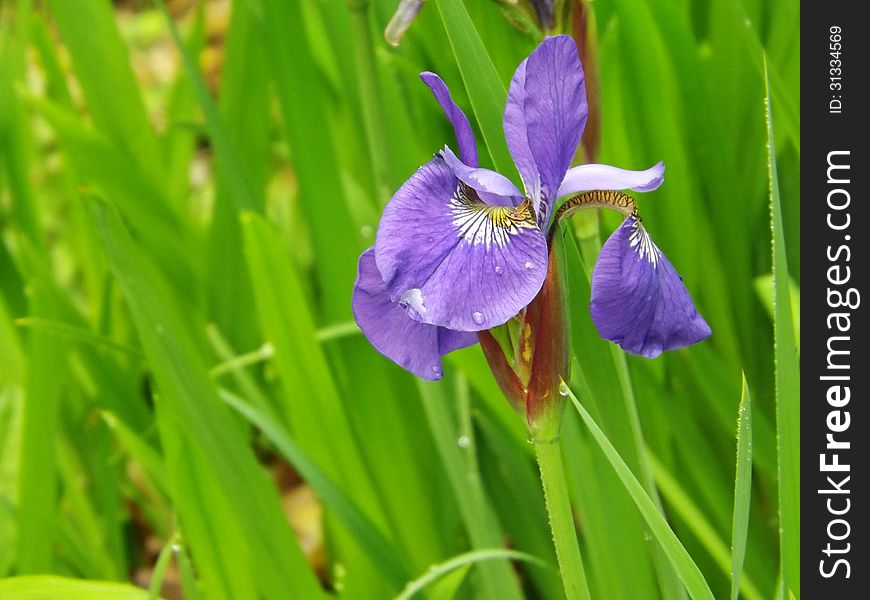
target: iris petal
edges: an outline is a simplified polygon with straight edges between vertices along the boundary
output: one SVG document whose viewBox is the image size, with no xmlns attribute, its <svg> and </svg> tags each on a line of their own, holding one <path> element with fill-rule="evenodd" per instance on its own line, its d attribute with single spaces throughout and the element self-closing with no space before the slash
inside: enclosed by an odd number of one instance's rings
<svg viewBox="0 0 870 600">
<path fill-rule="evenodd" d="M 633 217 L 628 217 L 603 246 L 593 271 L 592 284 L 591 315 L 599 334 L 604 338 L 619 344 L 625 351 L 651 358 L 658 356 L 662 351 L 682 348 L 704 340 L 711 335 L 711 329 L 696 309 L 682 279 L 661 251 L 657 248 L 640 222 Z"/>
<path fill-rule="evenodd" d="M 531 301 L 540 289 L 547 271 L 547 240 L 537 225 L 529 201 L 515 207 L 492 206 L 481 201 L 472 191 L 462 185 L 442 158 L 436 157 L 417 171 L 395 194 L 385 209 L 378 230 L 375 248 L 377 265 L 392 299 L 409 306 L 411 316 L 419 321 L 461 331 L 479 331 L 502 324 L 515 315 Z"/>
<path fill-rule="evenodd" d="M 584 129 L 588 113 L 583 71 L 575 42 L 570 36 L 560 35 L 545 40 L 516 71 L 510 87 L 504 125 L 510 151 L 532 198 L 541 224 L 546 224 L 559 187 L 572 161 Z"/>
<path fill-rule="evenodd" d="M 536 208 L 540 200 L 540 178 L 534 158 L 529 147 L 527 127 L 524 114 L 524 110 L 526 94 L 525 89 L 525 77 L 527 58 L 516 69 L 510 84 L 503 122 L 508 148 L 522 179 L 527 195 L 532 198 Z"/>
<path fill-rule="evenodd" d="M 629 170 L 602 164 L 585 164 L 572 168 L 567 172 L 558 192 L 559 197 L 590 190 L 624 190 L 628 189 L 640 192 L 645 192 L 657 189 L 664 180 L 664 164 L 660 162 L 648 169 L 641 171 Z"/>
<path fill-rule="evenodd" d="M 479 197 L 489 204 L 500 206 L 516 206 L 523 200 L 523 194 L 509 179 L 497 172 L 482 168 L 471 167 L 460 161 L 450 149 L 445 146 L 440 155 L 451 169 L 456 177 L 478 192 Z"/>
<path fill-rule="evenodd" d="M 478 341 L 475 333 L 450 331 L 444 328 L 417 322 L 409 317 L 405 309 L 399 304 L 391 300 L 385 284 L 376 266 L 374 249 L 370 248 L 361 255 L 358 265 L 358 273 L 353 292 L 352 307 L 357 324 L 375 348 L 385 356 L 419 377 L 429 380 L 440 380 L 442 373 L 441 356 L 453 350 L 472 345 Z"/>
<path fill-rule="evenodd" d="M 479 164 L 475 138 L 469 122 L 465 114 L 453 100 L 447 86 L 437 74 L 430 72 L 424 72 L 419 75 L 422 80 L 430 89 L 447 117 L 453 125 L 460 156 L 465 164 L 475 167 Z"/>
</svg>

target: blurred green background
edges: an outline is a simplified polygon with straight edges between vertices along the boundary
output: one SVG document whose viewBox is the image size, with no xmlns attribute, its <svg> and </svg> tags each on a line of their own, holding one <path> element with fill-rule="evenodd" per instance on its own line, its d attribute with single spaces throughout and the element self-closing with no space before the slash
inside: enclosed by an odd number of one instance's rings
<svg viewBox="0 0 870 600">
<path fill-rule="evenodd" d="M 443 381 L 425 385 L 376 353 L 351 321 L 350 298 L 359 252 L 372 244 L 380 211 L 398 186 L 454 134 L 417 73 L 439 72 L 480 133 L 482 163 L 504 169 L 501 112 L 512 71 L 541 39 L 528 1 L 431 0 L 395 47 L 382 35 L 398 0 L 167 0 L 167 8 L 142 0 L 0 0 L 0 579 L 0 596 L 222 598 L 392 598 L 437 564 L 417 598 L 558 598 L 563 596 L 532 451 L 523 424 L 500 395 L 477 346 L 449 355 Z M 586 215 L 571 222 L 568 247 L 574 360 L 571 387 L 676 533 L 715 597 L 799 598 L 798 410 L 799 286 L 799 4 L 794 0 L 598 0 L 587 5 L 559 2 L 561 29 L 584 41 L 588 84 L 600 130 L 598 161 L 636 170 L 664 160 L 666 184 L 639 199 L 647 227 L 681 274 L 715 333 L 703 344 L 649 361 L 626 355 L 597 336 L 588 315 L 588 272 L 600 244 L 619 222 L 614 215 Z M 679 573 L 600 446 L 569 404 L 561 439 L 592 596 L 608 600 L 687 597 Z M 735 468 L 738 444 L 752 468 Z"/>
</svg>

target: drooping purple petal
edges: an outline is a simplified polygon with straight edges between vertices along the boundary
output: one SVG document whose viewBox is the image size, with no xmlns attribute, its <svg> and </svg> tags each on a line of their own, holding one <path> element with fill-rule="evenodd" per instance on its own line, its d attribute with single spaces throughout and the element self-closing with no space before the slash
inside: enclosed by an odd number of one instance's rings
<svg viewBox="0 0 870 600">
<path fill-rule="evenodd" d="M 624 190 L 628 189 L 641 192 L 651 191 L 657 189 L 663 181 L 665 168 L 662 161 L 643 171 L 629 170 L 602 164 L 585 164 L 569 169 L 557 193 L 558 197 L 574 194 L 582 191 L 597 190 Z"/>
<path fill-rule="evenodd" d="M 529 202 L 513 207 L 492 206 L 483 202 L 470 190 L 463 187 L 442 158 L 436 157 L 417 171 L 396 193 L 386 207 L 378 229 L 375 248 L 376 263 L 392 299 L 406 305 L 412 317 L 419 321 L 461 331 L 478 331 L 500 325 L 515 315 L 533 299 L 542 285 L 547 269 L 547 246 L 545 236 L 538 227 Z"/>
<path fill-rule="evenodd" d="M 545 40 L 516 71 L 510 87 L 504 125 L 509 148 L 533 202 L 541 224 L 546 224 L 559 187 L 572 161 L 584 129 L 588 111 L 583 72 L 575 42 L 570 36 L 560 35 Z"/>
<path fill-rule="evenodd" d="M 662 351 L 682 348 L 703 340 L 711 335 L 711 329 L 696 309 L 682 279 L 668 260 L 655 245 L 641 223 L 633 217 L 628 217 L 603 246 L 593 271 L 591 309 L 592 318 L 601 336 L 620 345 L 625 351 L 651 358 L 658 356 Z"/>
<path fill-rule="evenodd" d="M 392 301 L 375 263 L 374 248 L 370 248 L 360 256 L 357 277 L 354 287 L 352 305 L 355 320 L 372 345 L 385 356 L 419 377 L 429 380 L 440 380 L 442 373 L 441 356 L 451 351 L 471 345 L 478 341 L 475 333 L 450 331 L 444 328 L 417 322 L 409 317 L 405 309 L 399 304 Z"/>
<path fill-rule="evenodd" d="M 516 206 L 523 200 L 523 194 L 509 179 L 497 172 L 482 168 L 471 167 L 462 162 L 446 145 L 441 152 L 441 156 L 453 172 L 456 177 L 478 192 L 479 197 L 488 204 L 499 206 Z"/>
<path fill-rule="evenodd" d="M 424 72 L 419 75 L 422 80 L 430 89 L 447 117 L 453 126 L 456 138 L 460 156 L 465 164 L 475 168 L 479 165 L 478 156 L 474 134 L 466 115 L 454 102 L 447 86 L 436 73 Z"/>
<path fill-rule="evenodd" d="M 455 350 L 461 349 L 478 343 L 478 337 L 476 332 L 456 331 L 441 327 L 433 326 L 429 325 L 429 327 L 437 327 L 438 333 L 438 351 L 441 356 L 445 355 Z"/>
</svg>

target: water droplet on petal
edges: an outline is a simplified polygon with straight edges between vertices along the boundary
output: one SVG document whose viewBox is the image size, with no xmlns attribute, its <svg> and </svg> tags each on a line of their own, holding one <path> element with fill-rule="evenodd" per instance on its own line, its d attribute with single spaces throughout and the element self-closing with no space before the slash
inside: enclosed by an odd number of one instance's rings
<svg viewBox="0 0 870 600">
<path fill-rule="evenodd" d="M 526 269 L 530 270 L 534 268 L 534 264 L 530 261 L 526 261 L 524 265 Z"/>
<path fill-rule="evenodd" d="M 503 271 L 503 269 L 501 266 L 497 265 L 494 270 L 495 270 L 495 273 L 500 275 Z"/>
<path fill-rule="evenodd" d="M 432 371 L 436 376 L 440 376 L 442 372 L 441 366 L 436 364 L 431 367 Z"/>
<path fill-rule="evenodd" d="M 470 438 L 467 436 L 463 435 L 458 438 L 457 443 L 460 448 L 468 448 L 470 445 Z"/>
<path fill-rule="evenodd" d="M 475 323 L 481 326 L 484 322 L 484 317 L 482 313 L 478 311 L 476 311 L 472 313 L 472 318 Z"/>
</svg>

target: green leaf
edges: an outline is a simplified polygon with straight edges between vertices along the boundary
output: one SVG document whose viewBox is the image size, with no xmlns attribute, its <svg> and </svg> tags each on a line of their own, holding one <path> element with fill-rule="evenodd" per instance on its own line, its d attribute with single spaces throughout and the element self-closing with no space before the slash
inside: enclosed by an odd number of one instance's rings
<svg viewBox="0 0 870 600">
<path fill-rule="evenodd" d="M 395 600 L 409 600 L 433 584 L 439 579 L 460 568 L 480 562 L 502 559 L 503 560 L 518 560 L 528 562 L 537 566 L 546 568 L 547 564 L 535 557 L 528 554 L 511 550 L 497 548 L 495 549 L 482 549 L 473 551 L 456 556 L 444 562 L 429 568 L 426 573 L 414 580 L 409 582 Z"/>
<path fill-rule="evenodd" d="M 323 593 L 287 523 L 274 488 L 248 448 L 246 436 L 220 401 L 215 388 L 175 305 L 168 298 L 165 284 L 138 252 L 116 213 L 102 201 L 91 199 L 90 203 L 98 231 L 113 272 L 123 291 L 159 391 L 156 397 L 159 423 L 181 521 L 204 577 L 225 594 L 254 592 L 244 582 L 253 583 L 266 598 L 281 598 L 289 594 L 319 599 Z"/>
<path fill-rule="evenodd" d="M 723 572 L 728 576 L 732 565 L 727 546 L 716 530 L 696 503 L 682 487 L 677 480 L 655 457 L 650 454 L 656 478 L 663 495 L 676 515 L 680 516 Z M 743 592 L 747 600 L 762 600 L 763 596 L 748 577 L 744 577 L 741 582 Z"/>
<path fill-rule="evenodd" d="M 113 6 L 110 2 L 98 1 L 79 3 L 62 0 L 50 0 L 48 3 L 62 38 L 72 57 L 76 73 L 94 122 L 102 133 L 109 136 L 126 157 L 135 160 L 153 181 L 159 181 L 163 166 L 159 147 L 131 68 L 128 48 L 119 34 Z"/>
<path fill-rule="evenodd" d="M 503 131 L 502 120 L 507 96 L 505 88 L 482 41 L 461 0 L 438 0 L 438 7 L 477 120 L 495 169 L 509 177 L 517 172 L 509 153 Z"/>
<path fill-rule="evenodd" d="M 731 549 L 731 600 L 737 600 L 743 571 L 749 525 L 749 519 L 751 504 L 752 478 L 752 409 L 749 388 L 744 374 L 743 376 L 741 400 L 738 411 L 737 450 Z"/>
<path fill-rule="evenodd" d="M 355 267 L 360 249 L 358 232 L 354 230 L 346 199 L 338 182 L 341 175 L 334 144 L 325 125 L 331 121 L 327 109 L 330 99 L 325 91 L 311 55 L 300 3 L 280 0 L 261 0 L 260 28 L 265 39 L 287 138 L 293 155 L 293 167 L 299 183 L 299 199 L 303 214 L 310 230 L 316 266 L 314 274 L 323 295 L 323 312 L 329 321 L 346 320 L 350 317 L 349 289 L 355 276 Z"/>
<path fill-rule="evenodd" d="M 51 575 L 35 575 L 0 579 L 0 599 L 33 600 L 55 600 L 59 598 L 66 600 L 149 600 L 149 591 L 124 583 L 75 579 Z"/>
<path fill-rule="evenodd" d="M 501 543 L 502 537 L 499 524 L 486 495 L 476 465 L 472 462 L 467 462 L 457 441 L 460 437 L 459 429 L 449 407 L 450 397 L 445 393 L 444 384 L 418 382 L 429 423 L 444 470 L 449 480 L 473 548 L 478 549 L 496 547 Z M 500 600 L 522 597 L 515 576 L 506 563 L 482 566 L 480 597 Z M 471 446 L 471 431 L 464 431 L 462 435 L 467 437 Z"/>
<path fill-rule="evenodd" d="M 24 386 L 24 401 L 22 406 L 20 451 L 21 461 L 18 474 L 18 573 L 25 574 L 50 571 L 53 567 L 53 545 L 55 540 L 58 509 L 56 494 L 58 489 L 54 442 L 58 434 L 62 398 L 68 370 L 67 356 L 64 347 L 57 343 L 53 335 L 43 331 L 35 331 L 29 338 L 27 346 L 27 364 Z M 58 302 L 53 290 L 45 281 L 43 265 L 33 250 L 26 246 L 25 264 L 31 277 L 30 313 L 38 317 L 52 319 L 58 316 Z"/>
<path fill-rule="evenodd" d="M 774 320 L 774 339 L 776 396 L 779 515 L 781 566 L 785 589 L 800 598 L 800 494 L 796 493 L 800 486 L 800 373 L 793 321 L 788 268 L 774 142 L 774 126 L 772 121 L 770 88 L 767 83 L 766 107 L 768 137 L 767 141 L 769 168 L 772 245 Z"/>
<path fill-rule="evenodd" d="M 771 320 L 775 319 L 774 308 L 774 289 L 773 274 L 757 276 L 754 281 L 756 292 Z M 800 288 L 791 277 L 789 283 L 792 319 L 792 326 L 795 337 L 796 350 L 800 353 L 800 317 L 801 297 Z"/>
<path fill-rule="evenodd" d="M 319 500 L 337 516 L 364 550 L 371 556 L 377 566 L 383 570 L 392 583 L 400 588 L 408 573 L 407 565 L 395 547 L 383 534 L 359 509 L 351 499 L 302 449 L 285 429 L 271 417 L 261 412 L 251 405 L 227 390 L 220 390 L 221 399 L 259 429 L 275 446 L 281 454 L 299 473 L 315 492 Z"/>
<path fill-rule="evenodd" d="M 655 504 L 646 493 L 641 485 L 613 446 L 595 422 L 589 413 L 580 403 L 574 394 L 568 388 L 568 393 L 577 411 L 630 495 L 675 569 L 690 595 L 695 600 L 713 600 L 714 596 L 700 570 L 667 523 Z"/>
</svg>

